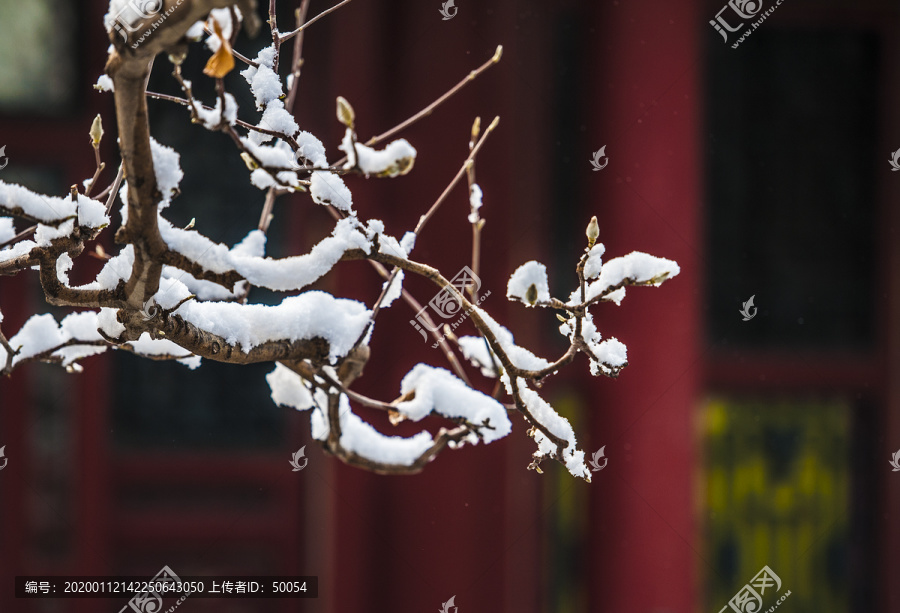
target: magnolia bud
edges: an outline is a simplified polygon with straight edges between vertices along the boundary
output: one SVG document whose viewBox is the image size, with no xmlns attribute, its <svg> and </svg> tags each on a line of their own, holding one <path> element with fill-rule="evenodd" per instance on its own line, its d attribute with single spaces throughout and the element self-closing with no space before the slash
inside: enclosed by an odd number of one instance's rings
<svg viewBox="0 0 900 613">
<path fill-rule="evenodd" d="M 599 236 L 599 225 L 596 216 L 593 216 L 590 221 L 587 227 L 586 231 L 586 235 L 588 239 L 589 247 L 593 247 L 596 241 Z"/>
<path fill-rule="evenodd" d="M 172 47 L 168 52 L 168 60 L 175 66 L 181 66 L 186 58 L 188 51 L 188 46 L 184 43 L 179 43 Z"/>
<path fill-rule="evenodd" d="M 342 124 L 351 129 L 354 129 L 355 115 L 353 108 L 347 100 L 341 96 L 337 96 L 337 118 Z"/>
<path fill-rule="evenodd" d="M 481 126 L 481 120 L 480 116 L 476 117 L 472 126 L 471 133 L 470 148 L 477 141 L 480 134 Z"/>
<path fill-rule="evenodd" d="M 89 134 L 92 141 L 92 145 L 95 149 L 99 147 L 102 137 L 104 133 L 103 129 L 101 116 L 98 114 L 93 121 Z"/>
<path fill-rule="evenodd" d="M 250 154 L 246 152 L 241 152 L 240 156 L 249 170 L 254 171 L 260 167 Z"/>
</svg>

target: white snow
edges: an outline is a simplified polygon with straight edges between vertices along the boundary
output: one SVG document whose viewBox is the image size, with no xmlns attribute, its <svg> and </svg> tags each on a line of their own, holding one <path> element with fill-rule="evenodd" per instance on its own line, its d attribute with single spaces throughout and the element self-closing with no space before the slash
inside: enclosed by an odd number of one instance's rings
<svg viewBox="0 0 900 613">
<path fill-rule="evenodd" d="M 295 139 L 299 146 L 297 155 L 310 161 L 314 166 L 323 168 L 328 166 L 325 147 L 321 141 L 309 132 L 301 131 Z"/>
<path fill-rule="evenodd" d="M 487 342 L 483 337 L 469 336 L 458 337 L 458 343 L 463 356 L 475 366 L 481 369 L 482 374 L 487 377 L 495 378 L 498 376 L 494 364 L 496 360 L 496 367 L 502 368 L 498 359 L 493 357 Z"/>
<path fill-rule="evenodd" d="M 299 410 L 306 410 L 314 407 L 313 398 L 303 381 L 301 377 L 280 363 L 276 363 L 275 370 L 265 376 L 271 390 L 271 397 L 276 404 L 293 408 Z"/>
<path fill-rule="evenodd" d="M 610 289 L 621 283 L 632 284 L 647 284 L 658 286 L 664 281 L 677 275 L 680 271 L 678 264 L 671 260 L 654 256 L 641 252 L 633 252 L 624 256 L 611 259 L 602 265 L 597 280 L 589 284 L 586 290 L 586 301 L 589 302 L 608 293 Z M 580 290 L 575 290 L 570 297 L 570 305 L 580 304 Z M 623 291 L 619 296 L 618 303 L 624 295 Z"/>
<path fill-rule="evenodd" d="M 319 204 L 329 204 L 341 210 L 349 212 L 352 211 L 352 195 L 340 176 L 326 171 L 314 171 L 311 178 L 310 193 L 314 201 Z"/>
<path fill-rule="evenodd" d="M 153 170 L 156 175 L 156 186 L 164 199 L 159 205 L 160 209 L 169 206 L 170 200 L 184 177 L 184 173 L 181 169 L 181 156 L 173 149 L 161 144 L 154 138 L 150 136 L 150 150 L 153 155 Z"/>
<path fill-rule="evenodd" d="M 615 370 L 622 368 L 627 364 L 627 347 L 615 338 L 604 340 L 594 324 L 592 314 L 587 312 L 582 321 L 582 336 L 591 352 L 589 355 L 591 363 L 590 367 L 592 375 L 610 374 Z M 573 316 L 559 327 L 560 333 L 569 338 L 570 342 L 574 341 L 575 325 L 575 320 Z"/>
<path fill-rule="evenodd" d="M 361 249 L 369 253 L 371 246 L 370 241 L 362 231 L 369 232 L 367 228 L 361 227 L 355 218 L 349 217 L 337 222 L 332 235 L 322 240 L 307 254 L 279 259 L 264 258 L 249 254 L 243 242 L 230 251 L 226 246 L 215 243 L 196 231 L 177 228 L 160 216 L 160 231 L 163 239 L 171 249 L 186 256 L 212 272 L 221 273 L 234 269 L 254 285 L 278 291 L 298 290 L 312 283 L 331 270 L 348 249 Z M 251 233 L 246 239 L 257 243 L 256 249 L 261 253 L 264 240 L 262 233 Z"/>
<path fill-rule="evenodd" d="M 614 302 L 618 306 L 624 298 L 626 293 L 626 287 L 622 287 L 617 290 L 608 293 L 601 300 L 609 302 Z"/>
<path fill-rule="evenodd" d="M 128 279 L 131 274 L 134 261 L 134 255 L 133 246 L 129 244 L 124 247 L 117 255 L 112 257 L 106 262 L 94 281 L 74 289 L 90 290 L 105 289 L 114 289 L 118 284 L 122 280 Z M 59 263 L 58 265 L 58 275 L 59 273 Z"/>
<path fill-rule="evenodd" d="M 469 387 L 461 380 L 445 369 L 432 367 L 424 364 L 418 364 L 403 379 L 401 385 L 401 394 L 415 393 L 415 397 L 411 400 L 395 404 L 397 411 L 414 421 L 418 421 L 433 411 L 450 418 L 464 418 L 470 423 L 478 426 L 487 423 L 490 427 L 479 429 L 486 444 L 510 434 L 512 426 L 504 406 L 493 398 L 479 391 Z M 477 437 L 471 436 L 469 442 L 477 442 Z"/>
<path fill-rule="evenodd" d="M 222 37 L 226 40 L 230 40 L 234 30 L 230 10 L 226 8 L 211 9 L 207 22 L 212 33 L 206 40 L 206 45 L 214 54 L 221 47 L 222 41 L 215 33 L 213 26 L 211 25 L 213 20 L 217 22 L 222 32 Z M 235 10 L 240 14 L 236 6 Z"/>
<path fill-rule="evenodd" d="M 0 251 L 0 262 L 7 262 L 29 253 L 33 248 L 38 247 L 34 241 L 27 240 L 23 240 L 7 248 Z"/>
<path fill-rule="evenodd" d="M 433 445 L 433 439 L 426 430 L 408 438 L 384 435 L 353 413 L 346 395 L 341 395 L 339 409 L 341 432 L 340 444 L 344 448 L 365 458 L 381 463 L 409 466 Z M 326 406 L 322 392 L 317 392 L 317 406 L 311 415 L 312 435 L 319 440 L 326 440 L 330 430 L 325 411 Z"/>
<path fill-rule="evenodd" d="M 586 263 L 585 262 L 584 273 L 585 279 L 590 280 L 594 279 L 600 274 L 602 266 L 602 257 L 605 252 L 605 246 L 601 243 L 597 243 L 590 249 Z"/>
<path fill-rule="evenodd" d="M 610 366 L 617 369 L 623 367 L 627 362 L 627 347 L 615 338 L 613 337 L 591 347 L 600 362 L 591 360 L 591 373 L 596 376 L 602 373 L 607 374 L 611 372 Z"/>
<path fill-rule="evenodd" d="M 409 239 L 410 233 L 405 234 L 403 240 L 406 245 L 400 243 L 393 237 L 384 233 L 384 224 L 381 220 L 373 219 L 368 222 L 366 230 L 367 237 L 373 244 L 377 239 L 379 246 L 379 253 L 385 253 L 401 259 L 407 259 L 409 252 L 406 247 L 411 247 Z"/>
<path fill-rule="evenodd" d="M 166 265 L 163 265 L 162 276 L 165 278 L 179 281 L 185 285 L 190 293 L 196 296 L 198 300 L 205 301 L 221 301 L 232 300 L 236 297 L 237 287 L 231 290 L 213 282 L 195 278 L 189 273 L 180 269 Z"/>
<path fill-rule="evenodd" d="M 243 144 L 263 166 L 280 169 L 288 169 L 295 168 L 294 153 L 287 144 L 282 141 L 277 141 L 275 145 L 259 145 L 255 143 L 248 137 L 245 137 L 240 139 Z"/>
<path fill-rule="evenodd" d="M 12 219 L 7 217 L 0 217 L 0 244 L 4 243 L 14 238 L 17 234 Z"/>
<path fill-rule="evenodd" d="M 107 308 L 103 307 L 100 311 L 98 318 L 98 328 L 104 332 L 108 336 L 112 338 L 119 338 L 121 334 L 125 332 L 125 327 L 116 319 L 116 310 L 111 308 Z"/>
<path fill-rule="evenodd" d="M 26 216 L 41 222 L 57 224 L 69 217 L 77 216 L 79 225 L 92 228 L 96 228 L 109 223 L 109 218 L 105 215 L 105 205 L 80 194 L 77 197 L 77 203 L 72 201 L 70 196 L 62 198 L 37 194 L 19 185 L 0 181 L 0 209 L 4 208 L 13 209 L 19 208 Z"/>
<path fill-rule="evenodd" d="M 94 87 L 99 91 L 110 92 L 115 92 L 114 84 L 112 80 L 108 75 L 104 73 L 99 76 L 97 81 Z"/>
<path fill-rule="evenodd" d="M 358 158 L 355 146 L 354 148 L 356 136 L 352 128 L 347 127 L 341 143 L 338 148 L 346 153 L 348 159 L 344 167 L 346 169 L 352 169 L 357 166 Z"/>
<path fill-rule="evenodd" d="M 275 49 L 273 45 L 268 45 L 260 50 L 255 60 L 258 63 L 263 66 L 273 69 L 274 67 L 275 53 Z"/>
<path fill-rule="evenodd" d="M 368 251 L 370 247 L 368 240 L 354 227 L 355 221 L 350 217 L 338 222 L 331 236 L 322 240 L 307 254 L 274 260 L 270 258 L 247 257 L 232 253 L 231 260 L 234 264 L 234 268 L 254 285 L 266 287 L 278 291 L 284 291 L 303 288 L 319 279 L 332 269 L 347 250 L 356 248 Z"/>
<path fill-rule="evenodd" d="M 19 349 L 19 353 L 13 357 L 13 365 L 46 352 L 71 340 L 90 342 L 103 339 L 97 332 L 97 312 L 81 312 L 69 314 L 59 325 L 51 314 L 34 315 L 24 324 L 17 334 L 9 339 L 10 346 L 14 349 Z M 108 346 L 73 345 L 53 352 L 53 356 L 62 358 L 62 366 L 69 366 L 79 359 L 104 352 Z M 5 365 L 7 356 L 5 348 L 0 348 L 0 364 Z"/>
<path fill-rule="evenodd" d="M 577 449 L 577 443 L 573 430 L 569 421 L 560 415 L 542 398 L 535 392 L 527 387 L 525 380 L 520 378 L 518 382 L 518 386 L 522 400 L 534 418 L 556 436 L 568 442 L 562 453 L 563 460 L 566 467 L 573 476 L 586 478 L 590 481 L 590 471 L 584 461 L 584 452 Z M 535 428 L 533 436 L 538 445 L 538 451 L 534 454 L 535 458 L 549 456 L 557 452 L 558 447 L 538 429 Z"/>
<path fill-rule="evenodd" d="M 233 255 L 240 257 L 262 257 L 265 253 L 265 249 L 267 238 L 264 232 L 257 229 L 249 232 L 242 241 L 233 247 L 231 251 Z"/>
<path fill-rule="evenodd" d="M 186 357 L 190 355 L 188 351 L 171 341 L 164 339 L 152 339 L 149 334 L 145 332 L 135 341 L 131 341 L 127 343 L 130 346 L 139 354 L 149 356 L 181 356 Z"/>
<path fill-rule="evenodd" d="M 204 108 L 204 106 L 196 101 L 192 101 L 194 109 L 203 126 L 210 130 L 215 130 L 223 123 L 222 106 L 222 98 L 217 96 L 215 107 L 211 109 Z M 229 93 L 224 93 L 225 103 L 224 124 L 233 125 L 236 123 L 238 106 L 233 96 Z"/>
<path fill-rule="evenodd" d="M 278 184 L 275 177 L 265 170 L 260 168 L 257 168 L 251 172 L 250 180 L 252 185 L 261 190 L 266 190 Z"/>
<path fill-rule="evenodd" d="M 386 293 L 382 303 L 382 308 L 389 308 L 402 294 L 404 275 L 404 271 L 399 269 L 391 282 L 390 287 Z M 385 281 L 382 286 L 383 291 L 386 288 L 389 281 Z"/>
<path fill-rule="evenodd" d="M 198 41 L 204 35 L 205 31 L 206 21 L 197 21 L 189 28 L 185 35 L 189 39 L 194 41 Z"/>
<path fill-rule="evenodd" d="M 551 362 L 537 356 L 527 349 L 514 344 L 513 334 L 507 329 L 499 324 L 480 307 L 474 306 L 474 311 L 478 314 L 491 330 L 494 334 L 500 346 L 509 358 L 513 365 L 522 370 L 541 370 L 551 365 Z"/>
<path fill-rule="evenodd" d="M 470 202 L 470 209 L 471 211 L 468 217 L 468 221 L 473 224 L 478 222 L 480 218 L 479 210 L 483 205 L 483 191 L 477 183 L 473 183 L 471 187 L 469 200 Z"/>
<path fill-rule="evenodd" d="M 273 71 L 275 47 L 269 45 L 260 51 L 255 60 L 260 67 L 250 66 L 240 73 L 250 85 L 253 94 L 258 108 L 262 109 L 272 101 L 279 98 L 284 94 L 280 77 Z"/>
<path fill-rule="evenodd" d="M 58 258 L 56 262 L 57 279 L 65 286 L 69 286 L 68 272 L 73 268 L 74 263 L 71 257 L 68 253 L 62 253 Z"/>
<path fill-rule="evenodd" d="M 240 345 L 241 350 L 245 352 L 265 342 L 285 339 L 293 341 L 318 337 L 324 338 L 329 344 L 331 364 L 347 354 L 368 325 L 370 312 L 362 303 L 347 299 L 339 299 L 322 291 L 313 291 L 286 298 L 278 305 L 244 304 L 229 302 L 204 302 L 190 301 L 185 303 L 174 312 L 187 321 L 211 333 L 222 337 L 232 346 Z M 163 290 L 162 285 L 156 301 L 163 308 L 171 308 L 172 302 L 179 298 L 179 292 L 167 291 L 161 296 Z"/>
<path fill-rule="evenodd" d="M 98 275 L 95 282 L 98 289 L 112 289 L 116 287 L 121 280 L 129 279 L 134 262 L 134 256 L 133 245 L 128 244 L 117 255 L 108 260 L 101 271 Z"/>
<path fill-rule="evenodd" d="M 176 360 L 178 363 L 183 365 L 187 367 L 191 370 L 195 370 L 200 366 L 202 362 L 202 358 L 200 356 L 192 355 L 192 356 Z"/>
<path fill-rule="evenodd" d="M 38 224 L 37 228 L 34 234 L 36 242 L 39 247 L 47 247 L 51 245 L 52 241 L 61 238 L 71 235 L 74 231 L 74 219 L 69 219 L 59 224 L 57 227 L 42 224 Z"/>
<path fill-rule="evenodd" d="M 416 156 L 416 151 L 405 138 L 393 141 L 382 150 L 377 150 L 360 143 L 355 143 L 355 149 L 352 137 L 352 132 L 348 127 L 340 148 L 349 156 L 344 168 L 349 169 L 358 167 L 365 175 L 372 175 L 392 177 L 407 173 L 413 166 Z"/>
<path fill-rule="evenodd" d="M 400 242 L 400 246 L 404 253 L 408 256 L 414 248 L 417 236 L 414 232 L 406 232 Z"/>
<path fill-rule="evenodd" d="M 551 299 L 549 290 L 546 266 L 536 261 L 530 261 L 520 266 L 511 276 L 508 283 L 507 296 L 510 300 L 518 300 L 530 307 L 540 304 L 548 303 Z M 532 295 L 527 295 L 533 286 Z"/>
<path fill-rule="evenodd" d="M 299 127 L 291 114 L 285 110 L 284 103 L 280 100 L 276 99 L 271 101 L 266 107 L 258 126 L 273 131 L 292 137 L 299 131 Z"/>
</svg>

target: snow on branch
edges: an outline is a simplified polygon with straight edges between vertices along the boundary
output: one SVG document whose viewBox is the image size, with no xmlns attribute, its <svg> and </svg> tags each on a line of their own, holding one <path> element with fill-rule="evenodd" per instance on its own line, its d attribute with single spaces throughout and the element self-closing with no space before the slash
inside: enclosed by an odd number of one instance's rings
<svg viewBox="0 0 900 613">
<path fill-rule="evenodd" d="M 609 297 L 614 292 L 621 290 L 612 301 L 619 305 L 625 294 L 625 285 L 646 285 L 659 286 L 664 281 L 677 275 L 680 271 L 678 264 L 674 261 L 639 252 L 633 252 L 625 256 L 614 258 L 601 265 L 598 271 L 592 267 L 596 280 L 589 284 L 583 298 L 577 289 L 570 297 L 570 304 L 576 304 L 580 301 L 589 303 L 601 298 Z M 587 263 L 593 263 L 598 256 L 592 256 Z M 586 278 L 591 279 L 586 268 Z"/>
<path fill-rule="evenodd" d="M 518 268 L 509 279 L 507 291 L 507 298 L 517 300 L 532 308 L 539 303 L 545 304 L 550 302 L 549 287 L 546 266 L 536 261 L 530 261 Z"/>
</svg>

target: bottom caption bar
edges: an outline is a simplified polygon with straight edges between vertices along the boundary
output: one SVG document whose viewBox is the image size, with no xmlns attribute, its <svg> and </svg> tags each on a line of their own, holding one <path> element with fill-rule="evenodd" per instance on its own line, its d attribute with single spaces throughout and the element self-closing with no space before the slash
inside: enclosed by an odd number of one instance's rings
<svg viewBox="0 0 900 613">
<path fill-rule="evenodd" d="M 318 598 L 318 576 L 188 576 L 180 577 L 167 566 L 151 579 L 140 577 L 106 576 L 15 576 L 15 594 L 17 598 L 105 598 L 132 599 L 121 611 L 162 611 L 170 599 L 182 603 L 187 597 L 194 598 Z M 151 602 L 157 606 L 148 609 L 147 605 Z"/>
</svg>

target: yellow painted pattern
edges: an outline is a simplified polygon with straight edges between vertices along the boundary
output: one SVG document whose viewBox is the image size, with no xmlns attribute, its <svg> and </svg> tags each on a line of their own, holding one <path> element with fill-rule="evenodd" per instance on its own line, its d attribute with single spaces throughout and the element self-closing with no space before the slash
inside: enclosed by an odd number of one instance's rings
<svg viewBox="0 0 900 613">
<path fill-rule="evenodd" d="M 782 593 L 790 589 L 791 595 L 779 609 L 792 612 L 839 613 L 849 612 L 849 579 L 847 570 L 849 487 L 850 404 L 840 400 L 799 400 L 782 398 L 758 400 L 714 398 L 700 412 L 705 454 L 702 487 L 706 558 L 706 610 L 717 613 L 764 566 L 769 566 L 783 581 Z M 778 598 L 765 597 L 763 611 L 767 611 Z"/>
</svg>

